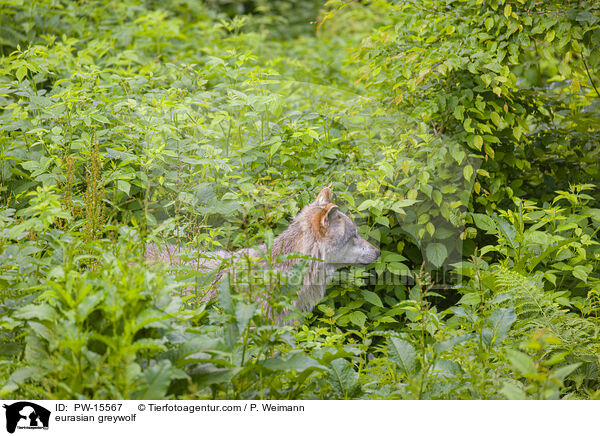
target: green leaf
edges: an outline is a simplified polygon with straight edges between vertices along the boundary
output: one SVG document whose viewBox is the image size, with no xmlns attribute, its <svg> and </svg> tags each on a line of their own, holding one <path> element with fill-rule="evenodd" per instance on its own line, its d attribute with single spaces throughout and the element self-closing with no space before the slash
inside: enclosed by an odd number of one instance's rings
<svg viewBox="0 0 600 436">
<path fill-rule="evenodd" d="M 544 250 L 544 252 L 534 258 L 528 263 L 529 271 L 533 271 L 537 265 L 550 255 L 564 246 L 576 241 L 577 241 L 577 238 L 570 238 L 572 239 L 563 240 L 556 244 L 548 247 Z"/>
<path fill-rule="evenodd" d="M 448 255 L 445 245 L 438 243 L 431 243 L 427 245 L 426 252 L 426 256 L 429 261 L 437 268 L 441 267 Z"/>
<path fill-rule="evenodd" d="M 90 116 L 97 121 L 105 124 L 110 122 L 107 117 L 101 114 L 94 114 Z"/>
<path fill-rule="evenodd" d="M 375 201 L 370 199 L 363 201 L 357 208 L 358 211 L 361 211 L 367 209 L 371 207 L 375 204 Z"/>
<path fill-rule="evenodd" d="M 238 302 L 235 309 L 236 313 L 236 318 L 237 322 L 238 330 L 243 332 L 247 327 L 251 318 L 253 317 L 256 311 L 258 304 L 256 303 L 250 303 Z"/>
<path fill-rule="evenodd" d="M 285 371 L 294 371 L 301 372 L 311 368 L 327 370 L 327 367 L 319 363 L 318 361 L 311 357 L 301 353 L 294 354 L 286 360 L 282 358 L 270 358 L 260 362 L 261 365 L 272 370 Z"/>
<path fill-rule="evenodd" d="M 387 352 L 389 359 L 397 363 L 403 373 L 407 375 L 410 375 L 414 373 L 416 365 L 416 352 L 414 346 L 407 341 L 391 335 L 388 340 L 387 348 Z"/>
<path fill-rule="evenodd" d="M 362 328 L 364 325 L 367 318 L 365 314 L 362 312 L 358 311 L 354 311 L 348 315 L 350 322 Z"/>
<path fill-rule="evenodd" d="M 371 291 L 365 290 L 363 290 L 362 293 L 364 299 L 374 305 L 379 307 L 383 307 L 383 304 L 379 296 L 375 293 Z"/>
<path fill-rule="evenodd" d="M 582 265 L 578 265 L 573 268 L 572 273 L 574 277 L 584 282 L 587 282 L 588 276 L 591 271 L 586 268 L 586 267 Z"/>
<path fill-rule="evenodd" d="M 600 209 L 594 208 L 585 208 L 582 212 L 583 215 L 590 217 L 597 222 L 600 223 Z"/>
<path fill-rule="evenodd" d="M 457 306 L 450 309 L 457 317 L 466 319 L 467 320 L 472 323 L 476 323 L 479 319 L 480 318 L 467 307 L 461 306 Z M 474 295 L 472 294 L 466 294 L 469 295 Z"/>
<path fill-rule="evenodd" d="M 555 370 L 552 374 L 552 377 L 557 379 L 562 383 L 567 376 L 568 376 L 580 366 L 582 365 L 582 361 L 577 363 L 571 364 L 560 368 Z"/>
<path fill-rule="evenodd" d="M 516 235 L 516 231 L 514 227 L 508 222 L 502 218 L 498 217 L 495 217 L 494 220 L 496 224 L 496 227 L 499 231 L 502 236 L 511 247 L 515 249 L 515 241 L 514 239 Z"/>
<path fill-rule="evenodd" d="M 235 319 L 236 312 L 234 304 L 231 296 L 230 289 L 229 275 L 227 274 L 220 284 L 219 287 L 220 291 L 218 297 L 219 304 L 225 313 L 225 314 L 229 315 L 229 322 L 226 323 L 223 331 L 225 343 L 229 349 L 233 349 L 238 339 L 239 335 L 238 324 Z"/>
<path fill-rule="evenodd" d="M 226 313 L 230 315 L 234 315 L 234 307 L 230 291 L 230 283 L 229 274 L 226 274 L 224 278 L 219 285 L 219 289 L 218 300 L 219 304 L 224 311 Z"/>
<path fill-rule="evenodd" d="M 496 233 L 496 226 L 494 220 L 490 217 L 484 214 L 472 213 L 471 215 L 473 219 L 476 226 L 480 229 L 485 231 L 489 234 L 493 234 Z"/>
<path fill-rule="evenodd" d="M 330 374 L 328 378 L 331 385 L 340 398 L 344 398 L 345 399 L 353 397 L 359 390 L 359 375 L 353 368 L 351 363 L 345 359 L 340 358 L 332 361 L 330 364 Z"/>
<path fill-rule="evenodd" d="M 464 106 L 460 105 L 457 105 L 454 110 L 454 117 L 457 119 L 462 121 L 464 118 Z"/>
<path fill-rule="evenodd" d="M 190 375 L 193 381 L 199 388 L 224 383 L 229 383 L 234 376 L 240 371 L 240 368 L 219 368 L 212 364 L 208 363 L 196 367 L 190 371 Z"/>
<path fill-rule="evenodd" d="M 271 145 L 270 151 L 270 155 L 272 156 L 276 155 L 275 154 L 280 148 L 282 144 L 281 142 L 277 141 Z"/>
<path fill-rule="evenodd" d="M 389 208 L 392 210 L 397 211 L 397 209 L 399 209 L 413 205 L 420 202 L 420 200 L 412 199 L 403 199 L 393 203 L 393 205 Z"/>
<path fill-rule="evenodd" d="M 483 341 L 486 345 L 491 346 L 494 344 L 501 343 L 508 335 L 510 328 L 517 318 L 515 311 L 511 308 L 498 308 L 492 312 L 492 313 L 486 321 L 486 327 L 482 329 L 482 337 Z"/>
<path fill-rule="evenodd" d="M 46 372 L 42 367 L 34 366 L 24 366 L 17 369 L 10 375 L 8 383 L 4 386 L 2 388 L 1 392 L 5 393 L 7 392 L 11 392 L 18 389 L 18 385 L 25 383 L 28 379 L 39 380 L 43 380 Z"/>
<path fill-rule="evenodd" d="M 470 165 L 466 165 L 463 169 L 463 175 L 465 179 L 465 180 L 470 181 L 474 171 L 473 170 L 472 166 L 469 164 Z"/>
<path fill-rule="evenodd" d="M 516 127 L 513 127 L 512 131 L 515 138 L 515 139 L 519 140 L 521 138 L 522 130 L 519 126 L 514 126 Z"/>
<path fill-rule="evenodd" d="M 508 400 L 523 400 L 527 399 L 526 393 L 520 388 L 513 383 L 505 382 L 503 387 L 499 392 L 504 395 Z"/>
<path fill-rule="evenodd" d="M 17 310 L 15 314 L 15 318 L 26 319 L 36 319 L 49 321 L 55 319 L 57 315 L 55 310 L 52 307 L 45 303 L 40 304 L 30 304 L 23 307 Z"/>
<path fill-rule="evenodd" d="M 492 121 L 495 125 L 499 127 L 502 122 L 502 119 L 497 112 L 491 112 L 490 117 Z"/>
<path fill-rule="evenodd" d="M 382 261 L 387 262 L 385 263 L 394 262 L 401 262 L 408 259 L 406 257 L 399 253 L 395 252 L 382 250 L 382 254 L 381 257 Z"/>
<path fill-rule="evenodd" d="M 430 371 L 436 378 L 452 378 L 456 376 L 462 372 L 461 367 L 458 363 L 448 359 L 438 359 L 435 363 L 433 367 Z"/>
<path fill-rule="evenodd" d="M 163 399 L 170 384 L 173 380 L 187 378 L 186 372 L 172 366 L 172 363 L 168 360 L 162 360 L 148 368 L 138 377 L 142 387 L 132 394 L 132 399 L 140 400 Z"/>
<path fill-rule="evenodd" d="M 444 341 L 438 342 L 436 345 L 436 349 L 438 353 L 446 351 L 451 351 L 455 345 L 465 342 L 474 338 L 474 334 L 470 333 L 468 334 L 464 334 L 458 335 Z"/>
<path fill-rule="evenodd" d="M 532 359 L 526 354 L 520 351 L 512 349 L 507 349 L 506 354 L 513 368 L 523 375 L 528 376 L 532 376 L 537 374 L 536 366 Z"/>
<path fill-rule="evenodd" d="M 128 195 L 129 195 L 130 189 L 131 186 L 129 182 L 122 180 L 118 180 L 117 183 L 117 189 L 123 192 Z"/>
<path fill-rule="evenodd" d="M 404 264 L 400 262 L 392 262 L 387 265 L 387 269 L 394 274 L 407 276 L 411 277 L 411 272 L 409 268 Z"/>
<path fill-rule="evenodd" d="M 16 76 L 19 81 L 22 81 L 23 79 L 26 75 L 28 70 L 26 66 L 23 65 L 19 67 L 16 72 Z"/>
<path fill-rule="evenodd" d="M 429 222 L 426 225 L 426 229 L 430 236 L 433 236 L 435 232 L 435 227 L 433 223 Z"/>
<path fill-rule="evenodd" d="M 104 293 L 91 293 L 88 295 L 86 295 L 84 299 L 78 303 L 76 308 L 78 316 L 83 321 L 89 314 L 104 298 Z"/>
</svg>

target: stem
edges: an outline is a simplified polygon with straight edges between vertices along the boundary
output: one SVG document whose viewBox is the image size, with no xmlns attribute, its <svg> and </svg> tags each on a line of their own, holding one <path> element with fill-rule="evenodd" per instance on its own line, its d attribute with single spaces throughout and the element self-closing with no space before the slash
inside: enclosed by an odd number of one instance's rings
<svg viewBox="0 0 600 436">
<path fill-rule="evenodd" d="M 249 325 L 246 327 L 246 331 L 244 337 L 244 341 L 242 355 L 241 362 L 241 366 L 244 366 L 245 358 L 247 347 L 248 338 L 249 334 L 249 330 L 250 326 Z"/>
<path fill-rule="evenodd" d="M 596 87 L 596 86 L 591 76 L 587 63 L 586 63 L 584 58 L 582 54 L 582 56 L 581 58 L 584 65 L 589 79 L 598 97 L 600 97 L 600 93 Z"/>
</svg>

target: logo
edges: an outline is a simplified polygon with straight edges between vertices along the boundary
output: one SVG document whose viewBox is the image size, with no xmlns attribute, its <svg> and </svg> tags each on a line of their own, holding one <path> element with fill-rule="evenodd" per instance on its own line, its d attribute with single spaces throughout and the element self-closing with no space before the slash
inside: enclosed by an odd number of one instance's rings
<svg viewBox="0 0 600 436">
<path fill-rule="evenodd" d="M 2 405 L 6 410 L 6 428 L 9 433 L 14 433 L 16 429 L 48 429 L 51 412 L 43 407 L 31 402 L 22 401 L 7 405 Z"/>
</svg>

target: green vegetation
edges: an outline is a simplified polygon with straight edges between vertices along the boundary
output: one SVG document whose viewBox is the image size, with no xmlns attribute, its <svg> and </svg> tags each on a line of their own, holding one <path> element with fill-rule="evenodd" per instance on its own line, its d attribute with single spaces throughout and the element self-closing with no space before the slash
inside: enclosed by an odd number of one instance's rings
<svg viewBox="0 0 600 436">
<path fill-rule="evenodd" d="M 600 4 L 594 1 L 474 0 L 340 1 L 122 0 L 0 1 L 0 398 L 97 399 L 251 399 L 541 399 L 600 398 Z M 203 299 L 214 277 L 184 265 L 149 264 L 143 260 L 146 242 L 177 244 L 193 258 L 196 250 L 237 249 L 270 242 L 323 186 L 332 186 L 335 202 L 359 224 L 360 233 L 381 248 L 382 256 L 372 265 L 339 274 L 324 300 L 297 326 L 274 326 L 258 302 L 266 287 L 251 282 L 253 264 L 239 281 L 222 280 L 217 299 Z M 285 309 L 294 291 L 267 268 L 275 303 Z"/>
</svg>

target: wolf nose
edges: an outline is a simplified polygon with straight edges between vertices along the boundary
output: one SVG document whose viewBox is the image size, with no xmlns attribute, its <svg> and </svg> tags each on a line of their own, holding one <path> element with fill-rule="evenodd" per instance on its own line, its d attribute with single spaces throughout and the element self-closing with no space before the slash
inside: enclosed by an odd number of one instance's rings
<svg viewBox="0 0 600 436">
<path fill-rule="evenodd" d="M 381 253 L 381 251 L 380 250 L 376 248 L 375 251 L 375 257 L 376 259 L 380 257 Z"/>
</svg>

